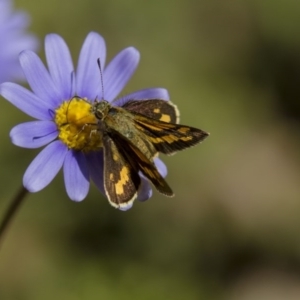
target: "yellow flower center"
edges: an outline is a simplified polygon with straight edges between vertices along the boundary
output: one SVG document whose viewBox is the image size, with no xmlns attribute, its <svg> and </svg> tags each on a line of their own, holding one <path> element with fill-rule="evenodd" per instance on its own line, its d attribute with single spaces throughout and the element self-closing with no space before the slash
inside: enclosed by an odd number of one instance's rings
<svg viewBox="0 0 300 300">
<path fill-rule="evenodd" d="M 59 132 L 59 138 L 62 142 L 66 144 L 68 148 L 80 151 L 88 152 L 93 151 L 98 151 L 102 147 L 102 143 L 101 136 L 98 131 L 97 123 L 98 121 L 94 114 L 91 112 L 92 104 L 85 98 L 73 97 L 71 100 L 65 101 L 57 108 L 55 112 L 55 116 L 54 120 L 57 125 Z"/>
</svg>

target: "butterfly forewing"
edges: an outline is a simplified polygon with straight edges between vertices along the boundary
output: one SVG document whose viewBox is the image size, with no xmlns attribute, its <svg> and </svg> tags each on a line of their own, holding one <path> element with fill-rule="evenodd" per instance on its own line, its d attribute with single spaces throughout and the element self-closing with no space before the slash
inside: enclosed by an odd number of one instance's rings
<svg viewBox="0 0 300 300">
<path fill-rule="evenodd" d="M 168 184 L 158 171 L 153 161 L 149 160 L 146 156 L 142 151 L 129 141 L 127 140 L 116 132 L 113 134 L 113 138 L 119 150 L 127 161 L 137 173 L 141 171 L 143 175 L 149 179 L 159 192 L 165 195 L 171 197 L 175 195 L 172 190 Z"/>
<path fill-rule="evenodd" d="M 135 117 L 135 122 L 140 129 L 146 134 L 148 138 L 153 144 L 157 151 L 168 155 L 173 154 L 179 151 L 195 145 L 201 141 L 209 135 L 207 133 L 199 129 L 188 126 L 177 124 L 167 123 L 155 120 L 151 120 L 141 115 Z"/>
<path fill-rule="evenodd" d="M 115 207 L 120 208 L 124 208 L 134 201 L 137 196 L 137 192 L 140 186 L 141 182 L 140 176 L 132 164 L 129 163 L 127 159 L 119 150 L 114 141 L 108 134 L 104 133 L 103 136 L 104 160 L 104 185 L 107 197 L 110 203 Z"/>
</svg>

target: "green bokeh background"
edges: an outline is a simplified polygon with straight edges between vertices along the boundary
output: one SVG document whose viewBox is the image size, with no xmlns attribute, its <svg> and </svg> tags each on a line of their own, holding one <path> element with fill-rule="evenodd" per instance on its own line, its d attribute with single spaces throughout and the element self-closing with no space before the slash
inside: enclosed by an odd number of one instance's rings
<svg viewBox="0 0 300 300">
<path fill-rule="evenodd" d="M 106 40 L 109 60 L 122 49 L 128 46 L 135 46 L 141 52 L 141 60 L 138 70 L 124 90 L 123 95 L 142 88 L 159 86 L 169 89 L 172 101 L 180 107 L 181 122 L 207 131 L 212 134 L 203 144 L 171 157 L 163 157 L 169 171 L 167 179 L 177 196 L 169 200 L 155 192 L 153 198 L 144 203 L 136 203 L 129 212 L 114 210 L 94 186 L 83 203 L 74 203 L 67 198 L 61 173 L 47 188 L 38 193 L 29 195 L 10 228 L 0 250 L 0 300 L 24 300 L 139 299 L 222 299 L 237 300 L 300 299 L 300 75 L 300 2 L 291 0 L 198 0 L 149 1 L 53 0 L 15 0 L 16 7 L 27 11 L 32 17 L 31 31 L 42 40 L 46 34 L 54 32 L 62 35 L 70 47 L 75 63 L 85 36 L 92 30 L 100 33 Z M 4 212 L 9 202 L 21 185 L 24 171 L 39 151 L 19 148 L 11 144 L 8 133 L 14 125 L 31 119 L 1 98 L 0 138 L 1 142 L 1 172 L 0 212 Z M 44 58 L 42 42 L 40 54 Z"/>
</svg>

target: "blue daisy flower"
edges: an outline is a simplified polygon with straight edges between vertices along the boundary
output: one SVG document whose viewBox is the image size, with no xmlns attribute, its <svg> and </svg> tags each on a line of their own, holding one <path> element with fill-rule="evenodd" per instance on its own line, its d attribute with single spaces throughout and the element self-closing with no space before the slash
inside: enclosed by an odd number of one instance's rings
<svg viewBox="0 0 300 300">
<path fill-rule="evenodd" d="M 1 47 L 0 54 L 0 83 L 9 80 L 19 80 L 24 79 L 24 75 L 21 68 L 18 60 L 18 56 L 20 52 L 24 49 L 36 50 L 38 45 L 38 41 L 34 36 L 24 32 L 29 24 L 29 17 L 26 13 L 19 11 L 14 11 L 12 5 L 12 0 L 0 0 L 0 43 Z"/>
<path fill-rule="evenodd" d="M 81 201 L 87 196 L 91 179 L 103 194 L 105 195 L 103 181 L 103 154 L 99 135 L 93 135 L 91 139 L 91 131 L 86 124 L 93 124 L 97 122 L 94 115 L 90 113 L 90 108 L 95 99 L 102 97 L 101 80 L 97 63 L 99 58 L 103 67 L 103 82 L 105 94 L 105 100 L 112 102 L 126 85 L 138 66 L 140 56 L 138 51 L 132 47 L 126 48 L 115 56 L 109 64 L 105 67 L 106 48 L 104 39 L 97 33 L 91 31 L 86 38 L 81 49 L 76 69 L 75 71 L 69 49 L 66 43 L 58 34 L 48 34 L 45 39 L 45 49 L 48 71 L 37 55 L 33 52 L 27 50 L 22 52 L 19 57 L 21 66 L 32 91 L 14 83 L 8 82 L 0 84 L 0 94 L 19 109 L 37 120 L 20 124 L 14 127 L 10 133 L 11 140 L 15 145 L 26 148 L 35 148 L 46 146 L 31 163 L 24 174 L 23 185 L 29 192 L 38 192 L 48 185 L 63 167 L 65 185 L 68 196 L 75 201 Z M 137 91 L 121 98 L 116 101 L 114 105 L 124 105 L 128 100 L 149 99 L 162 99 L 169 100 L 168 90 L 161 88 L 151 88 Z M 141 176 L 142 183 L 137 200 L 144 201 L 150 198 L 152 194 L 152 190 L 148 180 Z M 167 173 L 166 165 L 157 157 L 155 163 L 161 175 L 165 177 Z M 117 206 L 122 210 L 127 210 L 133 205 L 131 203 L 126 206 Z"/>
</svg>

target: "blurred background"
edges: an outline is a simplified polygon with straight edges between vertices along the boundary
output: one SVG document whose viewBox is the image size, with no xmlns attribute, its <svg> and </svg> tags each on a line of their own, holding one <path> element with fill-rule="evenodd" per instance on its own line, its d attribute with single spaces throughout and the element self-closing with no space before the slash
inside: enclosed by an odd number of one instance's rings
<svg viewBox="0 0 300 300">
<path fill-rule="evenodd" d="M 211 135 L 203 144 L 171 157 L 163 157 L 170 171 L 167 179 L 177 196 L 170 199 L 156 193 L 145 203 L 136 203 L 130 211 L 122 212 L 114 209 L 93 185 L 86 200 L 78 204 L 70 201 L 66 194 L 61 173 L 47 188 L 38 193 L 29 195 L 10 227 L 0 250 L 0 300 L 12 300 L 148 299 L 171 299 L 280 300 L 300 299 L 300 66 L 300 2 L 292 0 L 195 0 L 151 1 L 51 0 L 15 0 L 15 8 L 27 11 L 32 19 L 30 30 L 43 41 L 45 35 L 54 32 L 63 36 L 70 47 L 75 63 L 84 39 L 89 31 L 97 31 L 105 38 L 108 51 L 108 61 L 123 48 L 134 45 L 142 54 L 139 68 L 125 89 L 123 95 L 145 87 L 166 87 L 181 112 L 181 123 L 207 130 Z M 39 151 L 19 148 L 11 144 L 8 133 L 14 125 L 31 119 L 1 98 L 0 213 L 4 211 L 21 185 L 24 171 Z M 39 55 L 44 57 L 42 41 Z"/>
</svg>

